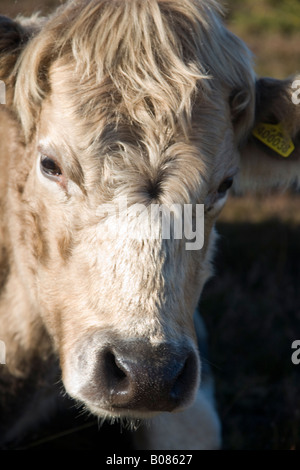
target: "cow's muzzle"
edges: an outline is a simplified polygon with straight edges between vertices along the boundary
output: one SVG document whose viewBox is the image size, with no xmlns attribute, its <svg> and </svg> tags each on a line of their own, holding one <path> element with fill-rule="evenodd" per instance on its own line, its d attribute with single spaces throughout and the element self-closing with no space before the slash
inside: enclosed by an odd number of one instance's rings
<svg viewBox="0 0 300 470">
<path fill-rule="evenodd" d="M 174 344 L 170 343 L 160 343 L 154 346 L 145 340 L 117 340 L 112 338 L 109 340 L 106 334 L 103 342 L 97 334 L 101 346 L 95 349 L 98 342 L 94 337 L 90 344 L 83 345 L 76 364 L 76 375 L 78 379 L 76 386 L 78 393 L 73 394 L 87 405 L 92 411 L 99 410 L 99 415 L 103 411 L 111 415 L 130 416 L 146 415 L 150 412 L 174 411 L 188 406 L 192 401 L 199 384 L 199 359 L 195 350 L 187 343 Z"/>
</svg>

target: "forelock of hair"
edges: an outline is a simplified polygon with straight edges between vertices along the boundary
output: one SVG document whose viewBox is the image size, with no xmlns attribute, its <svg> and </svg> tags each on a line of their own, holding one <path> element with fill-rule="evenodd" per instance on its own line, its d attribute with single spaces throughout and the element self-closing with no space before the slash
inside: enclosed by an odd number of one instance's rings
<svg viewBox="0 0 300 470">
<path fill-rule="evenodd" d="M 185 134 L 190 124 L 193 103 L 197 94 L 202 93 L 212 98 L 218 82 L 233 90 L 248 90 L 238 104 L 240 111 L 247 108 L 253 99 L 254 83 L 249 52 L 240 40 L 226 30 L 220 21 L 221 9 L 214 0 L 85 0 L 69 2 L 58 10 L 25 49 L 15 68 L 16 81 L 15 102 L 27 139 L 33 130 L 42 101 L 50 91 L 49 72 L 51 66 L 58 60 L 74 68 L 74 75 L 81 80 L 76 86 L 81 87 L 81 109 L 88 115 L 93 109 L 98 86 L 105 84 L 115 99 L 115 116 L 125 116 L 141 126 L 174 129 L 180 127 Z M 251 107 L 247 120 L 251 122 L 253 111 Z"/>
</svg>

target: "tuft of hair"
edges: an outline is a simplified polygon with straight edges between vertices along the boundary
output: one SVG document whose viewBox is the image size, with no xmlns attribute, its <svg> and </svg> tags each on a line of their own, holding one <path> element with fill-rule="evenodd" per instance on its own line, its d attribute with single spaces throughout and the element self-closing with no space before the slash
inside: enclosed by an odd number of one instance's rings
<svg viewBox="0 0 300 470">
<path fill-rule="evenodd" d="M 156 125 L 167 123 L 173 129 L 179 126 L 185 134 L 190 122 L 193 103 L 197 94 L 201 93 L 213 100 L 221 86 L 227 89 L 229 94 L 234 90 L 235 97 L 232 101 L 233 115 L 239 116 L 243 115 L 243 119 L 236 119 L 237 125 L 247 133 L 252 124 L 254 112 L 254 88 L 255 78 L 252 69 L 251 56 L 244 43 L 224 27 L 222 21 L 222 9 L 216 0 L 82 0 L 72 1 L 60 7 L 22 52 L 14 71 L 16 79 L 15 104 L 28 140 L 31 134 L 42 102 L 50 91 L 49 70 L 57 60 L 74 69 L 74 76 L 79 80 L 78 87 L 89 91 L 76 96 L 80 103 L 80 109 L 87 115 L 94 109 L 97 85 L 107 83 L 114 88 L 116 113 L 144 126 L 149 124 L 155 118 Z"/>
</svg>

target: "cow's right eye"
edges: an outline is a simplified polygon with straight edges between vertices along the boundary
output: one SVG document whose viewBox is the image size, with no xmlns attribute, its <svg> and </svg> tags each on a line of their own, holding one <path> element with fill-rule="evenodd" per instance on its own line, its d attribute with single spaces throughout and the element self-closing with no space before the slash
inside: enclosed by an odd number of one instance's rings
<svg viewBox="0 0 300 470">
<path fill-rule="evenodd" d="M 62 175 L 62 171 L 57 163 L 51 158 L 44 155 L 42 155 L 40 163 L 41 171 L 43 175 L 50 179 L 57 181 L 59 181 Z"/>
<path fill-rule="evenodd" d="M 218 193 L 219 197 L 221 197 L 225 196 L 227 191 L 230 189 L 233 184 L 233 177 L 228 177 L 230 178 L 226 178 L 220 185 L 218 189 Z"/>
</svg>

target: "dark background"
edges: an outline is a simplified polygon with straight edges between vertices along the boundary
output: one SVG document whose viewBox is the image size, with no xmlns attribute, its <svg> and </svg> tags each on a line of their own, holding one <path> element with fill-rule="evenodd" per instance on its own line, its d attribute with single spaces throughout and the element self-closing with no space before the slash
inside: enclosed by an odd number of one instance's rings
<svg viewBox="0 0 300 470">
<path fill-rule="evenodd" d="M 299 194 L 292 191 L 285 195 L 273 194 L 262 197 L 246 196 L 241 198 L 231 197 L 217 225 L 220 236 L 218 251 L 215 261 L 216 276 L 205 287 L 200 306 L 209 330 L 209 360 L 215 376 L 217 402 L 223 425 L 224 449 L 300 449 L 300 365 L 294 365 L 291 360 L 291 343 L 300 337 L 300 227 Z M 227 0 L 227 22 L 229 28 L 245 40 L 256 55 L 256 69 L 258 74 L 283 78 L 300 70 L 300 0 Z M 55 426 L 44 435 L 36 435 L 37 442 L 42 440 L 37 448 L 91 448 L 98 441 L 97 425 L 75 418 L 72 434 Z M 8 1 L 0 0 L 0 13 L 14 17 L 19 14 L 28 15 L 37 10 L 46 13 L 61 2 L 53 0 L 44 1 L 32 0 Z M 106 425 L 105 432 L 113 432 Z"/>
</svg>

